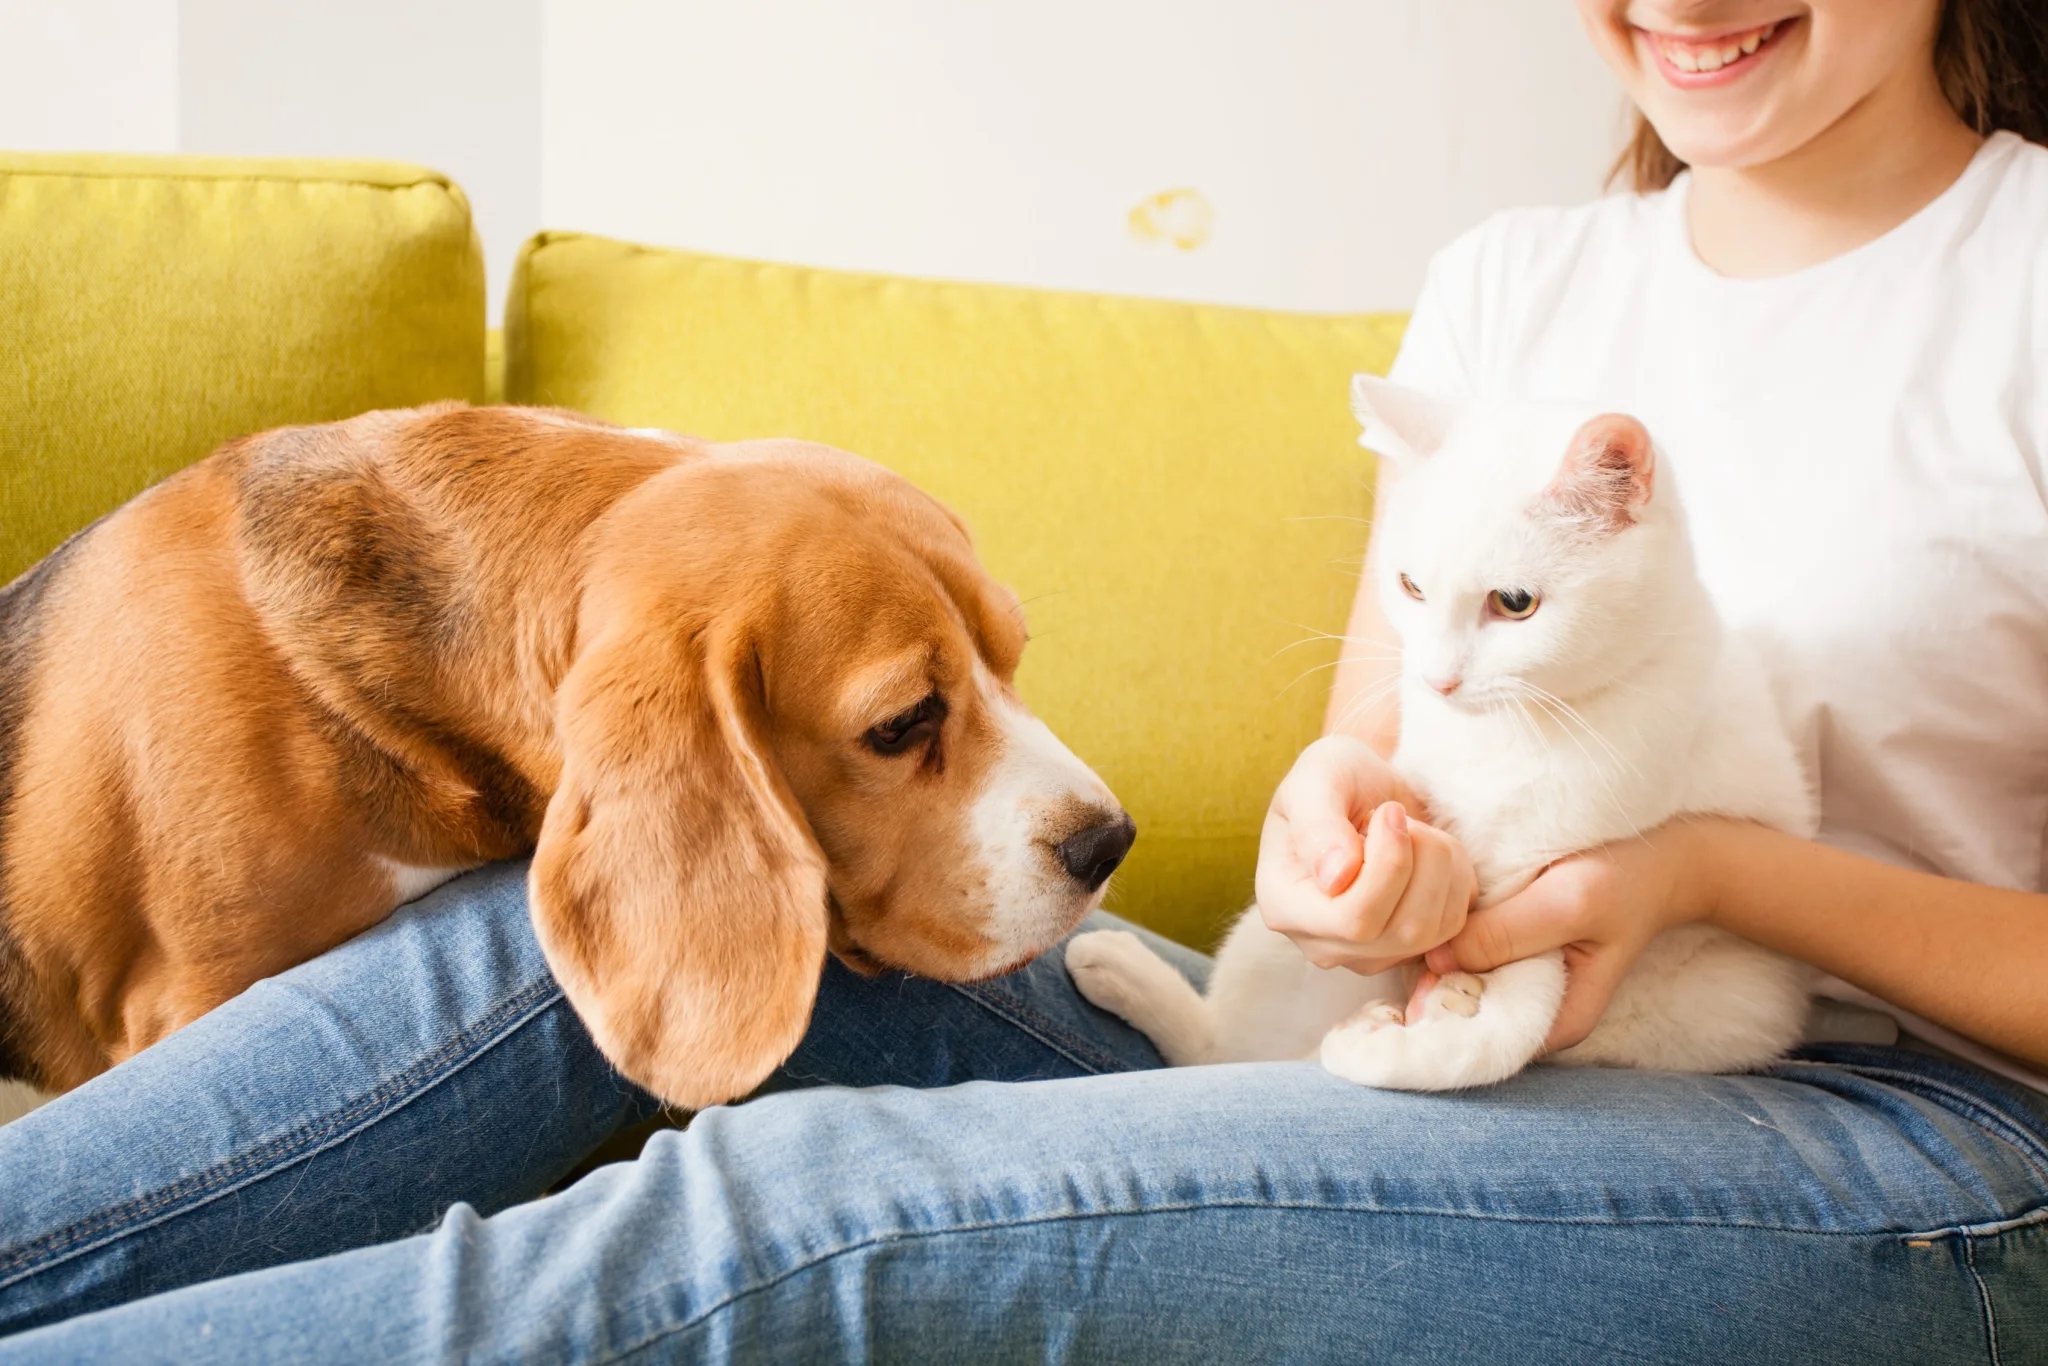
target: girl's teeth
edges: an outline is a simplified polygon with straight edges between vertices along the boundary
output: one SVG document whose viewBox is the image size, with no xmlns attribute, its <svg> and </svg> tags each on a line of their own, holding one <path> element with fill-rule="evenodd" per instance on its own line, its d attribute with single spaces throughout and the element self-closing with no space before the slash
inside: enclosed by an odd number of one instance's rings
<svg viewBox="0 0 2048 1366">
<path fill-rule="evenodd" d="M 1754 54 L 1776 32 L 1774 23 L 1717 48 L 1703 48 L 1687 44 L 1660 43 L 1663 53 L 1675 68 L 1688 73 L 1714 72 L 1746 56 Z"/>
</svg>

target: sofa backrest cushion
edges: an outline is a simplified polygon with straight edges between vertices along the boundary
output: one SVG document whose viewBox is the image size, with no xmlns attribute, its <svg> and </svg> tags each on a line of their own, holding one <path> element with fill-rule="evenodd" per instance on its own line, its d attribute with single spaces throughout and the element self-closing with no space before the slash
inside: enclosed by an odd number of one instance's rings
<svg viewBox="0 0 2048 1366">
<path fill-rule="evenodd" d="M 433 171 L 385 163 L 0 153 L 0 583 L 9 580 L 83 525 L 233 436 L 285 423 L 332 420 L 368 409 L 482 395 L 485 290 L 481 250 L 462 191 Z"/>
<path fill-rule="evenodd" d="M 1363 546 L 1373 470 L 1348 410 L 1348 376 L 1389 365 L 1404 321 L 1396 315 L 1308 316 L 992 286 L 938 283 L 746 262 L 549 232 L 528 243 L 516 268 L 505 326 L 506 397 L 719 439 L 793 435 L 841 446 L 896 468 L 963 514 L 990 569 L 1022 595 L 1033 636 L 1019 679 L 1026 700 L 1108 781 L 1137 819 L 1140 839 L 1111 893 L 1111 908 L 1200 945 L 1247 903 L 1260 824 L 1275 782 L 1318 728 Z"/>
</svg>

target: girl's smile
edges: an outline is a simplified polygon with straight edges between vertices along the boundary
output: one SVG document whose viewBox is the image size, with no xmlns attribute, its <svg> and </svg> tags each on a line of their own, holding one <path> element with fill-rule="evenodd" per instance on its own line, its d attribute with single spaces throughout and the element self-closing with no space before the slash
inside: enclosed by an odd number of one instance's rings
<svg viewBox="0 0 2048 1366">
<path fill-rule="evenodd" d="M 1793 17 L 1743 29 L 1702 35 L 1662 32 L 1639 27 L 1634 30 L 1639 49 L 1646 50 L 1652 64 L 1670 85 L 1689 90 L 1724 86 L 1742 78 L 1767 59 L 1780 39 L 1788 35 L 1798 21 Z"/>
</svg>

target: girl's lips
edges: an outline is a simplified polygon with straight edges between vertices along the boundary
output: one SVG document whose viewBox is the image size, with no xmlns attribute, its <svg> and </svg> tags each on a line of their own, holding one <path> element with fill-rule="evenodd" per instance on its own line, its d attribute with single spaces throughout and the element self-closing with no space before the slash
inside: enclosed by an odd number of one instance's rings
<svg viewBox="0 0 2048 1366">
<path fill-rule="evenodd" d="M 1705 36 L 1677 35 L 1638 29 L 1637 34 L 1650 52 L 1659 71 L 1668 83 L 1680 89 L 1700 89 L 1725 85 L 1748 73 L 1797 20 L 1788 18 L 1746 29 Z"/>
</svg>

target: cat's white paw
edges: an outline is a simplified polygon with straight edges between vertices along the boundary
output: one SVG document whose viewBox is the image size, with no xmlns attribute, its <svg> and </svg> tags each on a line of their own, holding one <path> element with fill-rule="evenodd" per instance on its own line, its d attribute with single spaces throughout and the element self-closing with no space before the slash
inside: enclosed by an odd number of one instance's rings
<svg viewBox="0 0 2048 1366">
<path fill-rule="evenodd" d="M 1468 1019 L 1477 1015 L 1485 987 L 1484 981 L 1474 974 L 1455 972 L 1443 975 L 1425 998 L 1423 1017 L 1427 1019 L 1434 1014 L 1445 1014 Z"/>
<path fill-rule="evenodd" d="M 1170 1065 L 1183 1066 L 1213 1060 L 1215 1050 L 1207 1006 L 1192 984 L 1137 936 L 1126 931 L 1091 931 L 1077 936 L 1068 943 L 1064 961 L 1080 994 L 1094 1005 L 1119 1016 L 1150 1039 Z"/>
<path fill-rule="evenodd" d="M 1366 1008 L 1324 1036 L 1319 1052 L 1320 1062 L 1335 1075 L 1362 1085 L 1409 1091 L 1440 1091 L 1494 1083 L 1514 1074 L 1534 1056 L 1535 1046 L 1517 1040 L 1498 1017 L 1481 1013 L 1487 983 L 1472 974 L 1451 973 L 1436 981 L 1405 1024 L 1401 1008 L 1385 1001 Z"/>
<path fill-rule="evenodd" d="M 1093 1004 L 1129 1021 L 1144 1013 L 1143 1008 L 1153 997 L 1159 972 L 1174 972 L 1133 933 L 1119 930 L 1100 930 L 1076 935 L 1067 945 L 1065 960 L 1068 972 L 1083 996 Z"/>
<path fill-rule="evenodd" d="M 1332 1074 L 1358 1084 L 1386 1089 L 1425 1091 L 1452 1089 L 1471 1084 L 1459 1075 L 1456 1065 L 1460 1051 L 1452 1037 L 1460 1017 L 1450 1016 L 1411 1026 L 1361 1015 L 1330 1031 L 1323 1039 L 1319 1053 L 1321 1064 Z"/>
<path fill-rule="evenodd" d="M 1404 1025 L 1405 1019 L 1403 1007 L 1394 1001 L 1380 1000 L 1368 1004 L 1356 1012 L 1339 1027 L 1354 1027 L 1368 1032 L 1385 1027 Z"/>
</svg>

